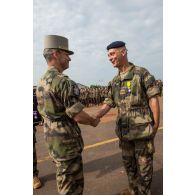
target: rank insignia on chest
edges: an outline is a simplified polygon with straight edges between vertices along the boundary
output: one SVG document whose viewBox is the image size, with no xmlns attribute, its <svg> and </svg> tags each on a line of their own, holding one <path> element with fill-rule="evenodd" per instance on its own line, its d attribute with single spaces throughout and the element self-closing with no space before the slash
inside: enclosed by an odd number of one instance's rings
<svg viewBox="0 0 195 195">
<path fill-rule="evenodd" d="M 127 95 L 130 95 L 131 91 L 131 88 L 132 82 L 129 80 L 126 81 L 125 80 L 123 85 L 125 86 L 121 89 L 122 91 L 122 92 L 119 93 L 122 95 L 121 93 L 124 93 Z M 126 91 L 124 92 L 123 91 L 124 89 Z"/>
<path fill-rule="evenodd" d="M 126 81 L 126 86 L 129 88 L 127 89 L 131 89 L 131 81 Z"/>
<path fill-rule="evenodd" d="M 132 93 L 131 92 L 131 81 L 127 81 L 128 94 Z"/>
<path fill-rule="evenodd" d="M 125 95 L 126 93 L 126 89 L 124 88 L 123 87 L 120 91 L 120 95 Z"/>
</svg>

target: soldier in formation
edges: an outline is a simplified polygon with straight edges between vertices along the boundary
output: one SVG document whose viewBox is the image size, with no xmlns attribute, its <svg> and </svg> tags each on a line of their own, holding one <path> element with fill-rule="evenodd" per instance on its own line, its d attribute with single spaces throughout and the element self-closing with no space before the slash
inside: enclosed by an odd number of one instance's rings
<svg viewBox="0 0 195 195">
<path fill-rule="evenodd" d="M 84 106 L 80 101 L 80 91 L 76 83 L 66 75 L 61 72 L 69 68 L 70 55 L 74 52 L 68 49 L 68 39 L 64 37 L 56 35 L 46 35 L 44 42 L 44 49 L 43 54 L 46 60 L 48 66 L 47 70 L 40 80 L 36 93 L 37 97 L 39 114 L 40 113 L 44 119 L 44 134 L 45 140 L 48 146 L 49 153 L 56 165 L 57 171 L 56 170 L 57 188 L 60 195 L 82 195 L 84 186 L 83 166 L 82 157 L 82 152 L 84 146 L 80 128 L 79 129 L 78 123 L 96 127 L 100 120 L 88 114 L 83 110 Z"/>
<path fill-rule="evenodd" d="M 108 87 L 102 86 L 96 86 L 98 87 L 94 86 L 96 87 L 89 87 L 81 88 L 80 91 L 80 100 L 84 106 L 85 105 L 86 107 L 93 106 L 97 106 L 102 104 L 104 100 L 107 96 L 108 91 L 107 88 Z"/>
<path fill-rule="evenodd" d="M 113 65 L 113 67 L 118 69 L 118 73 L 109 84 L 108 97 L 105 99 L 104 104 L 97 114 L 97 117 L 101 118 L 113 107 L 118 107 L 118 114 L 116 124 L 116 134 L 119 138 L 119 146 L 122 150 L 122 160 L 128 177 L 129 189 L 121 192 L 121 195 L 149 195 L 151 194 L 150 190 L 153 172 L 153 154 L 155 150 L 154 145 L 154 140 L 159 124 L 160 111 L 158 99 L 160 92 L 159 86 L 156 83 L 154 76 L 150 74 L 147 69 L 137 66 L 132 63 L 128 62 L 127 51 L 124 41 L 116 41 L 107 46 L 108 56 L 109 59 Z"/>
</svg>

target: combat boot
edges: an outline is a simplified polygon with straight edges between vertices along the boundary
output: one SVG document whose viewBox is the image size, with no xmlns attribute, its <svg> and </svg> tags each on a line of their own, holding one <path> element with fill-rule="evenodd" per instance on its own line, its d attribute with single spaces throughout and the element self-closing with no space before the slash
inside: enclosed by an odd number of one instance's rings
<svg viewBox="0 0 195 195">
<path fill-rule="evenodd" d="M 33 189 L 37 189 L 41 187 L 42 184 L 41 183 L 40 179 L 36 176 L 34 177 L 33 178 Z"/>
<path fill-rule="evenodd" d="M 127 188 L 126 190 L 124 190 L 119 194 L 122 195 L 135 195 L 135 192 L 133 191 L 130 192 Z"/>
</svg>

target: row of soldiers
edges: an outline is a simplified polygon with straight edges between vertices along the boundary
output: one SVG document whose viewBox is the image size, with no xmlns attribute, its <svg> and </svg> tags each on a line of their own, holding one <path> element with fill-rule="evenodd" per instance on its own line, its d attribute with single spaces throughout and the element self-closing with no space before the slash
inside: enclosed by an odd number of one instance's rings
<svg viewBox="0 0 195 195">
<path fill-rule="evenodd" d="M 91 106 L 98 105 L 102 104 L 105 98 L 107 97 L 108 93 L 108 88 L 103 86 L 94 87 L 96 86 L 92 87 L 84 87 L 80 89 L 80 99 L 81 103 L 87 107 Z"/>
</svg>

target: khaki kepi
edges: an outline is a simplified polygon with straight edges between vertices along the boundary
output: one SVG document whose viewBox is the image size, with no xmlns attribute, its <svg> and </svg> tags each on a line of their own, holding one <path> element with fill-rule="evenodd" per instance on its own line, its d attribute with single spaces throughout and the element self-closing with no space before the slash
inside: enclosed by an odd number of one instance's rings
<svg viewBox="0 0 195 195">
<path fill-rule="evenodd" d="M 46 35 L 44 41 L 44 49 L 60 49 L 65 51 L 68 52 L 69 56 L 70 55 L 74 54 L 74 52 L 69 50 L 68 45 L 68 39 L 64 37 L 56 35 Z"/>
</svg>

